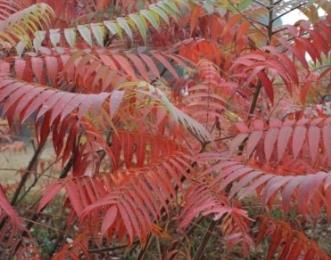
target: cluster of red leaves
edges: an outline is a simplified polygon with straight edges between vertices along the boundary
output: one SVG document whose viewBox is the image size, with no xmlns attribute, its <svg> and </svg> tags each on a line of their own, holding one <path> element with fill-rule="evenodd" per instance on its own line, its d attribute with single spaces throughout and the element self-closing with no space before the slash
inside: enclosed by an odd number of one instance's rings
<svg viewBox="0 0 331 260">
<path fill-rule="evenodd" d="M 243 13 L 231 14 L 207 13 L 201 4 L 185 2 L 191 12 L 184 16 L 179 8 L 184 0 L 176 0 L 153 5 L 140 16 L 129 14 L 136 25 L 129 24 L 123 17 L 118 24 L 108 21 L 113 32 L 124 31 L 132 40 L 119 40 L 113 45 L 86 48 L 86 42 L 76 44 L 78 49 L 68 48 L 68 43 L 55 38 L 61 35 L 53 31 L 45 31 L 47 38 L 36 52 L 26 53 L 21 57 L 13 57 L 9 52 L 0 63 L 0 97 L 1 111 L 12 127 L 16 122 L 21 125 L 30 120 L 34 123 L 39 149 L 51 139 L 57 157 L 64 165 L 64 174 L 47 187 L 39 203 L 38 214 L 42 212 L 61 190 L 65 190 L 65 206 L 68 210 L 67 221 L 70 227 L 76 223 L 79 229 L 71 245 L 64 245 L 54 259 L 90 257 L 89 246 L 124 241 L 131 245 L 137 240 L 145 247 L 151 235 L 161 235 L 163 219 L 175 214 L 180 232 L 184 232 L 199 217 L 209 217 L 218 224 L 218 229 L 230 248 L 240 243 L 247 255 L 253 243 L 250 233 L 250 225 L 253 220 L 237 201 L 254 194 L 263 206 L 276 207 L 280 204 L 284 212 L 295 209 L 306 217 L 319 218 L 323 207 L 331 220 L 331 181 L 329 168 L 331 159 L 331 120 L 324 115 L 306 118 L 304 112 L 295 120 L 268 117 L 277 107 L 281 94 L 290 93 L 304 104 L 310 95 L 310 90 L 320 84 L 331 72 L 329 67 L 321 73 L 314 72 L 307 60 L 308 53 L 315 66 L 331 49 L 331 16 L 312 25 L 304 22 L 290 27 L 271 41 L 270 37 L 249 35 L 255 29 Z M 257 243 L 267 236 L 272 236 L 268 254 L 269 259 L 277 253 L 277 248 L 284 244 L 280 259 L 313 259 L 328 259 L 315 243 L 283 222 L 277 223 L 262 217 Z M 3 237 L 9 226 L 14 226 L 17 230 L 13 238 L 4 237 L 0 242 L 9 240 L 17 256 L 26 249 L 22 240 L 30 231 L 22 228 L 22 220 L 7 199 L 5 192 L 0 192 L 1 220 L 7 224 L 0 228 Z M 71 24 L 67 19 L 85 15 L 84 8 L 93 11 L 105 10 L 113 1 L 49 1 L 57 13 L 63 8 L 64 25 Z M 141 35 L 159 30 L 146 42 L 147 48 L 123 48 L 136 43 L 141 44 Z M 6 4 L 0 16 L 4 19 L 22 8 L 16 5 Z M 115 1 L 125 13 L 128 9 L 136 10 L 135 1 Z M 92 24 L 81 29 L 79 37 L 88 38 L 92 46 Z M 101 38 L 101 45 L 114 39 Z M 165 20 L 165 24 L 160 25 L 156 18 Z M 58 44 L 57 48 L 51 49 L 52 41 Z M 288 97 L 289 102 L 296 102 L 295 97 Z M 101 35 L 93 32 L 94 41 Z M 166 88 L 164 83 L 173 84 L 172 88 Z M 146 5 L 154 1 L 142 1 Z M 175 100 L 171 92 L 177 92 Z M 183 199 L 178 203 L 179 193 Z"/>
</svg>

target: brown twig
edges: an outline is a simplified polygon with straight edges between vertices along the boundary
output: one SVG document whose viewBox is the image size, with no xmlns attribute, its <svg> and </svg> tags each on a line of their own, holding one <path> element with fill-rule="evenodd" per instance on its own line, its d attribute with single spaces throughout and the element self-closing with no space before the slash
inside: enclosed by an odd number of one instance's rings
<svg viewBox="0 0 331 260">
<path fill-rule="evenodd" d="M 17 201 L 21 191 L 23 188 L 31 173 L 35 167 L 38 161 L 38 159 L 44 147 L 45 143 L 41 144 L 40 144 L 36 150 L 31 160 L 30 161 L 28 166 L 22 177 L 20 182 L 12 198 L 11 203 L 13 205 L 15 205 Z"/>
<path fill-rule="evenodd" d="M 206 248 L 206 246 L 212 234 L 215 227 L 217 226 L 218 222 L 219 221 L 212 221 L 209 226 L 205 234 L 204 235 L 200 244 L 197 251 L 192 260 L 201 260 L 203 257 L 204 252 Z"/>
</svg>

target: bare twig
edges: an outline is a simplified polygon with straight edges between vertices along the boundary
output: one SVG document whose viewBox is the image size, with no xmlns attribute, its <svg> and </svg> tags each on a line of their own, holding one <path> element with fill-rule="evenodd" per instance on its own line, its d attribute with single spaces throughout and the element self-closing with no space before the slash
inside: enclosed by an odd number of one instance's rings
<svg viewBox="0 0 331 260">
<path fill-rule="evenodd" d="M 11 203 L 13 205 L 15 205 L 17 201 L 21 191 L 22 190 L 32 171 L 35 167 L 38 161 L 38 159 L 40 155 L 45 144 L 45 143 L 41 144 L 40 144 L 36 150 L 31 160 L 30 161 L 28 166 L 22 177 L 20 182 L 12 198 Z"/>
<path fill-rule="evenodd" d="M 304 2 L 304 3 L 299 4 L 296 6 L 283 13 L 276 17 L 272 19 L 272 22 L 274 22 L 279 19 L 295 10 L 296 10 L 301 7 L 307 4 L 308 4 L 308 2 Z"/>
<path fill-rule="evenodd" d="M 209 226 L 206 232 L 203 237 L 201 242 L 196 253 L 193 258 L 193 260 L 199 260 L 203 259 L 203 254 L 206 248 L 206 246 L 212 234 L 215 227 L 217 226 L 218 222 L 219 221 L 212 221 Z"/>
<path fill-rule="evenodd" d="M 138 255 L 137 260 L 141 260 L 144 259 L 146 253 L 151 243 L 151 239 L 152 237 L 150 234 L 149 237 L 148 236 L 147 241 L 144 247 L 142 247 Z"/>
<path fill-rule="evenodd" d="M 111 247 L 97 248 L 93 248 L 89 249 L 89 252 L 93 254 L 96 254 L 104 252 L 109 252 L 121 249 L 127 248 L 130 245 L 126 244 L 124 245 L 122 245 Z M 137 240 L 133 242 L 132 245 L 136 245 L 140 242 Z"/>
</svg>

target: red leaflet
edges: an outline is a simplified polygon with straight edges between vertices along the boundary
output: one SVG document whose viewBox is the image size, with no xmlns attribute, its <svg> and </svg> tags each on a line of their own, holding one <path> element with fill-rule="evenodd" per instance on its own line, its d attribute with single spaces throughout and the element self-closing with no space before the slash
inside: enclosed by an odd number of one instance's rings
<svg viewBox="0 0 331 260">
<path fill-rule="evenodd" d="M 321 132 L 320 128 L 315 126 L 311 126 L 308 131 L 308 139 L 310 155 L 312 162 L 315 162 L 318 154 L 320 138 L 321 136 Z"/>
<path fill-rule="evenodd" d="M 55 87 L 56 83 L 56 79 L 58 71 L 58 62 L 56 57 L 46 56 L 45 58 L 47 74 L 48 76 L 48 80 L 49 78 L 51 82 Z"/>
<path fill-rule="evenodd" d="M 277 225 L 275 232 L 273 233 L 269 248 L 267 258 L 265 259 L 269 260 L 273 259 L 272 258 L 275 254 L 277 249 L 281 242 L 282 238 L 282 233 L 281 227 L 278 227 Z"/>
<path fill-rule="evenodd" d="M 167 59 L 160 54 L 155 52 L 152 53 L 155 58 L 172 74 L 174 78 L 178 78 L 178 75 L 176 71 L 168 61 Z"/>
<path fill-rule="evenodd" d="M 247 142 L 247 146 L 246 151 L 248 157 L 250 157 L 253 152 L 257 146 L 261 139 L 263 135 L 263 131 L 256 131 L 252 132 Z"/>
<path fill-rule="evenodd" d="M 266 133 L 265 137 L 264 146 L 264 150 L 266 157 L 266 161 L 269 162 L 271 158 L 272 154 L 274 150 L 275 145 L 278 138 L 279 130 L 278 128 L 272 128 Z"/>
<path fill-rule="evenodd" d="M 260 72 L 259 71 L 258 76 L 262 83 L 267 95 L 269 98 L 272 104 L 273 104 L 274 100 L 273 88 L 272 83 L 264 72 Z"/>
<path fill-rule="evenodd" d="M 79 194 L 79 192 L 74 182 L 74 180 L 70 180 L 72 181 L 68 181 L 65 185 L 65 188 L 68 195 L 68 197 L 72 206 L 75 211 L 76 215 L 80 216 L 84 208 L 80 197 Z"/>
<path fill-rule="evenodd" d="M 137 78 L 134 70 L 129 61 L 123 55 L 117 54 L 113 54 L 112 56 L 122 70 L 129 76 L 130 76 L 132 80 L 136 80 Z"/>
<path fill-rule="evenodd" d="M 32 57 L 31 60 L 32 70 L 38 81 L 39 82 L 42 84 L 45 84 L 45 78 L 44 63 L 42 59 L 43 58 L 37 57 Z"/>
<path fill-rule="evenodd" d="M 278 255 L 279 259 L 297 259 L 302 258 L 306 260 L 315 258 L 315 256 L 321 259 L 330 259 L 317 245 L 315 241 L 309 240 L 303 232 L 298 231 L 293 228 L 286 222 L 265 217 L 262 216 L 260 219 L 260 224 L 259 233 L 257 237 L 257 243 L 260 244 L 263 238 L 271 234 L 272 238 L 269 247 L 267 259 L 273 259 L 274 255 L 279 251 Z"/>
<path fill-rule="evenodd" d="M 190 17 L 190 34 L 192 35 L 196 28 L 197 27 L 199 18 L 205 13 L 203 8 L 201 6 L 197 5 L 196 4 L 193 8 L 192 13 Z"/>
<path fill-rule="evenodd" d="M 293 136 L 293 145 L 292 143 L 293 150 L 293 154 L 294 158 L 297 158 L 302 148 L 304 142 L 306 138 L 306 134 L 307 130 L 306 127 L 302 126 L 297 126 L 294 131 Z"/>
<path fill-rule="evenodd" d="M 18 58 L 15 62 L 15 67 L 16 75 L 18 79 L 24 79 L 26 70 L 26 61 L 19 59 Z"/>
<path fill-rule="evenodd" d="M 273 176 L 271 175 L 262 175 L 261 177 L 254 179 L 254 182 L 239 191 L 237 196 L 242 199 L 243 198 L 249 195 L 261 186 L 265 184 L 273 178 Z"/>
<path fill-rule="evenodd" d="M 288 147 L 287 146 L 289 141 L 292 134 L 293 129 L 290 127 L 286 126 L 282 128 L 281 127 L 279 134 L 277 145 L 277 154 L 278 160 L 281 160 L 283 157 L 285 152 Z"/>
<path fill-rule="evenodd" d="M 145 81 L 149 81 L 148 73 L 146 69 L 145 65 L 135 54 L 127 53 L 126 55 L 129 59 L 132 62 L 139 73 Z"/>
<path fill-rule="evenodd" d="M 123 147 L 124 157 L 125 164 L 127 168 L 130 168 L 134 152 L 133 142 L 132 137 L 131 135 L 125 135 L 123 139 L 122 137 L 122 142 L 121 146 Z"/>
<path fill-rule="evenodd" d="M 331 124 L 326 124 L 323 129 L 322 131 L 323 135 L 323 140 L 324 150 L 326 154 L 329 167 L 330 165 L 331 167 Z"/>
<path fill-rule="evenodd" d="M 20 217 L 18 215 L 15 210 L 9 202 L 1 185 L 0 187 L 0 208 L 9 216 L 10 220 L 15 226 L 15 228 L 21 229 L 22 221 Z"/>
<path fill-rule="evenodd" d="M 272 197 L 277 193 L 279 189 L 285 185 L 291 178 L 286 176 L 276 176 L 274 177 L 268 181 L 268 183 L 263 189 L 261 196 L 261 198 L 264 204 L 267 204 Z"/>
<path fill-rule="evenodd" d="M 159 78 L 160 76 L 159 70 L 158 69 L 153 60 L 148 56 L 145 54 L 142 53 L 138 54 L 141 58 L 146 64 L 153 76 Z"/>
<path fill-rule="evenodd" d="M 119 213 L 120 213 L 122 221 L 123 221 L 124 225 L 128 235 L 128 241 L 130 245 L 131 245 L 133 241 L 134 233 L 132 225 L 127 212 L 126 212 L 125 208 L 123 208 L 121 204 L 118 204 Z"/>
<path fill-rule="evenodd" d="M 42 210 L 50 203 L 63 187 L 66 184 L 62 181 L 58 181 L 51 184 L 45 189 L 44 194 L 42 198 L 39 203 L 37 212 L 38 211 L 39 212 Z"/>
<path fill-rule="evenodd" d="M 306 39 L 302 38 L 298 38 L 297 40 L 296 38 L 296 44 L 297 48 L 301 48 L 307 50 L 307 51 L 315 63 L 319 60 L 321 63 L 321 58 L 318 51 L 317 50 L 313 44 Z"/>
</svg>

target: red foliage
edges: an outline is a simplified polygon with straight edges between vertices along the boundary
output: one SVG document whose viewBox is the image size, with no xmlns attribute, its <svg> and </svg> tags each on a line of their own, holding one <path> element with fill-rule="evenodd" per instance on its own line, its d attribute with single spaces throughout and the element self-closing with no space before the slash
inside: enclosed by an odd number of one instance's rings
<svg viewBox="0 0 331 260">
<path fill-rule="evenodd" d="M 160 1 L 121 1 L 102 0 L 42 1 L 0 1 L 0 111 L 11 129 L 32 125 L 37 146 L 33 158 L 17 183 L 13 185 L 13 199 L 9 202 L 10 191 L 0 186 L 0 248 L 9 257 L 38 259 L 39 255 L 32 228 L 50 207 L 56 196 L 62 194 L 66 231 L 58 235 L 52 259 L 94 259 L 92 255 L 107 251 L 104 247 L 122 242 L 129 246 L 141 244 L 140 260 L 155 236 L 161 253 L 175 257 L 186 251 L 186 258 L 191 258 L 188 248 L 192 233 L 200 219 L 210 221 L 229 251 L 240 245 L 244 256 L 248 255 L 254 244 L 254 225 L 260 224 L 255 244 L 270 236 L 267 260 L 277 255 L 281 259 L 329 259 L 316 242 L 308 239 L 302 230 L 294 230 L 286 213 L 294 211 L 307 222 L 327 217 L 331 223 L 331 122 L 328 95 L 330 84 L 331 18 L 329 14 L 313 23 L 301 21 L 292 26 L 278 27 L 277 22 L 293 2 L 284 7 L 282 1 L 271 2 L 269 7 L 258 1 L 246 6 L 246 1 L 236 1 L 236 5 L 219 1 L 166 0 Z M 47 142 L 52 143 L 56 161 L 62 164 L 61 174 L 53 173 L 38 203 L 26 207 L 22 202 L 47 170 L 39 172 L 38 159 Z M 13 151 L 18 144 L 0 127 L 0 151 L 5 150 L 4 142 Z M 202 257 L 212 230 L 208 229 L 195 253 L 194 260 Z M 275 221 L 267 216 L 272 209 L 281 209 L 283 220 Z M 261 218 L 248 207 L 252 197 L 262 214 Z M 161 248 L 159 237 L 173 241 L 165 244 Z M 329 3 L 318 2 L 325 10 Z"/>
</svg>

